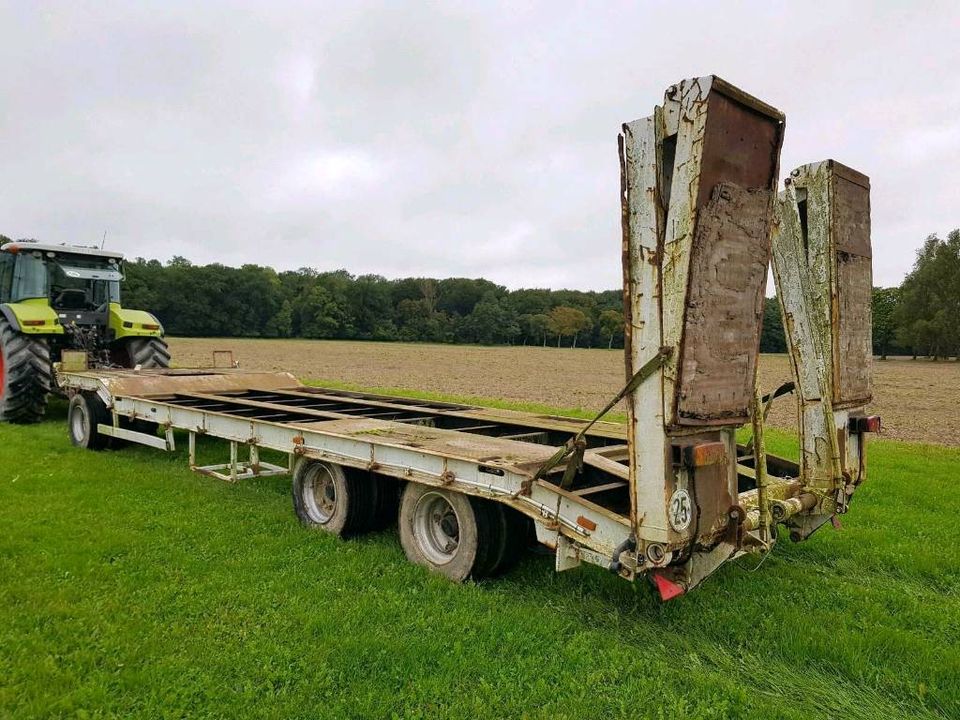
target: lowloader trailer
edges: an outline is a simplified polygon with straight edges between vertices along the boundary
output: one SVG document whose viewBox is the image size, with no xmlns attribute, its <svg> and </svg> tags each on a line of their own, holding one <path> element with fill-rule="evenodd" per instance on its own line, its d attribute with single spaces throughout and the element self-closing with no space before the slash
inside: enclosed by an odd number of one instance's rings
<svg viewBox="0 0 960 720">
<path fill-rule="evenodd" d="M 870 295 L 869 180 L 832 160 L 793 171 L 784 193 L 777 194 L 779 154 L 784 130 L 784 114 L 712 75 L 674 84 L 651 116 L 625 125 L 620 136 L 626 360 L 626 386 L 593 421 L 309 387 L 287 373 L 260 373 L 229 369 L 92 369 L 60 363 L 56 381 L 71 397 L 67 423 L 73 443 L 91 449 L 126 440 L 173 451 L 178 430 L 188 433 L 191 468 L 228 481 L 291 472 L 294 511 L 302 523 L 346 537 L 396 521 L 407 558 L 459 582 L 508 570 L 530 537 L 554 550 L 558 572 L 589 562 L 626 578 L 649 577 L 665 601 L 694 588 L 729 559 L 772 549 L 781 526 L 797 541 L 846 512 L 857 486 L 866 479 L 865 434 L 879 429 L 879 419 L 864 414 L 870 398 Z M 771 255 L 793 370 L 794 380 L 763 396 L 756 383 L 763 301 Z M 774 399 L 794 391 L 798 397 L 800 463 L 765 453 L 763 421 Z M 196 437 L 217 437 L 229 443 L 229 460 L 219 465 L 197 466 Z M 622 400 L 629 411 L 627 427 L 599 419 Z M 276 466 L 260 459 L 263 448 L 288 454 L 289 464 Z M 749 424 L 750 442 L 738 444 L 735 432 Z"/>
</svg>

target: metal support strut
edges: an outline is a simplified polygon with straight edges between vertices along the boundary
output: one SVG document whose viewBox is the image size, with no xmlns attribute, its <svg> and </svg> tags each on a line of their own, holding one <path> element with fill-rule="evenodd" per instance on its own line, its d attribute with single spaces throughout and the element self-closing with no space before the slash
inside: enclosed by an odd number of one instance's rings
<svg viewBox="0 0 960 720">
<path fill-rule="evenodd" d="M 230 459 L 228 463 L 200 466 L 196 462 L 196 431 L 189 431 L 189 466 L 191 470 L 206 475 L 231 483 L 254 478 L 288 474 L 292 471 L 293 460 L 291 455 L 287 466 L 285 467 L 261 461 L 259 457 L 259 449 L 255 443 L 245 443 L 248 448 L 248 459 L 245 463 L 239 460 L 238 442 L 230 439 Z"/>
</svg>

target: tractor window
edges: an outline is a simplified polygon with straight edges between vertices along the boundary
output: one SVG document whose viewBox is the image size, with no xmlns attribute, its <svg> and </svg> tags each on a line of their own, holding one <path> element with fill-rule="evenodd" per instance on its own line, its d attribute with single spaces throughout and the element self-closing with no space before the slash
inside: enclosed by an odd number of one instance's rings
<svg viewBox="0 0 960 720">
<path fill-rule="evenodd" d="M 41 255 L 37 252 L 26 253 L 22 252 L 17 255 L 13 276 L 12 298 L 13 302 L 34 298 L 47 298 L 47 281 L 45 265 Z"/>
<path fill-rule="evenodd" d="M 0 303 L 10 302 L 13 271 L 15 256 L 8 252 L 0 252 Z"/>
<path fill-rule="evenodd" d="M 112 260 L 65 256 L 60 256 L 47 261 L 47 267 L 49 275 L 50 297 L 53 307 L 62 310 L 97 310 L 103 308 L 109 301 L 119 301 L 119 282 L 122 277 L 119 264 Z"/>
</svg>

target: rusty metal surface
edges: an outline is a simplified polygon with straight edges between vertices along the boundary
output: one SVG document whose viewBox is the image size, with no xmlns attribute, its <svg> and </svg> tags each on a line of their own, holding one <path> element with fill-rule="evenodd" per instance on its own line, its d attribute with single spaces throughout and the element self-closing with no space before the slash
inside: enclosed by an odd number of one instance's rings
<svg viewBox="0 0 960 720">
<path fill-rule="evenodd" d="M 834 388 L 834 401 L 836 408 L 867 404 L 872 396 L 871 384 L 872 342 L 871 324 L 872 274 L 870 258 L 838 252 L 836 262 L 836 280 L 838 289 L 835 298 L 838 321 L 835 327 L 834 338 L 835 347 L 834 358 L 838 380 Z"/>
<path fill-rule="evenodd" d="M 834 161 L 830 161 L 830 168 L 832 172 L 832 200 L 834 240 L 836 251 L 852 254 L 868 258 L 872 257 L 871 242 L 870 195 L 870 183 L 868 177 Z"/>
<path fill-rule="evenodd" d="M 729 524 L 728 511 L 736 502 L 736 485 L 731 482 L 731 469 L 735 464 L 735 453 L 730 453 L 731 449 L 720 431 L 715 431 L 673 439 L 672 444 L 674 458 L 683 458 L 682 462 L 688 475 L 687 487 L 693 490 L 697 513 L 694 533 L 703 540 L 715 537 L 727 529 Z M 698 460 L 704 464 L 697 465 Z"/>
<path fill-rule="evenodd" d="M 625 320 L 628 377 L 664 347 L 672 351 L 659 376 L 638 387 L 628 400 L 629 435 L 636 535 L 645 570 L 681 563 L 674 577 L 690 588 L 740 548 L 738 530 L 730 521 L 738 490 L 734 431 L 748 418 L 753 391 L 770 242 L 769 235 L 784 119 L 780 112 L 714 76 L 685 80 L 667 89 L 663 104 L 649 117 L 625 124 L 620 138 Z M 717 442 L 726 448 L 727 462 L 697 468 L 673 459 L 674 446 Z M 698 508 L 693 523 L 674 514 L 693 503 Z"/>
<path fill-rule="evenodd" d="M 793 170 L 777 205 L 777 221 L 774 237 L 774 269 L 798 396 L 801 449 L 800 475 L 804 492 L 816 497 L 816 507 L 790 518 L 788 523 L 799 539 L 805 538 L 836 513 L 845 513 L 855 488 L 865 477 L 863 434 L 848 431 L 851 413 L 861 412 L 869 397 L 871 365 L 870 308 L 871 300 L 869 182 L 867 177 L 831 160 L 806 165 Z"/>
<path fill-rule="evenodd" d="M 839 407 L 866 404 L 871 398 L 872 324 L 872 265 L 871 261 L 869 180 L 866 176 L 835 162 L 831 162 L 832 184 L 831 190 L 833 245 L 835 254 L 833 306 L 833 359 L 838 380 L 834 387 L 834 404 Z"/>
<path fill-rule="evenodd" d="M 500 465 L 511 465 L 524 473 L 546 461 L 556 451 L 553 446 L 538 444 L 417 425 L 409 425 L 385 420 L 341 417 L 337 419 L 290 423 L 295 427 L 348 437 L 371 440 L 377 443 L 418 450 L 448 457 Z"/>
<path fill-rule="evenodd" d="M 726 182 L 714 187 L 710 202 L 700 211 L 692 251 L 683 352 L 678 385 L 678 419 L 685 425 L 719 420 L 726 424 L 747 422 L 752 398 L 770 248 L 769 231 L 774 193 L 766 189 L 746 189 Z"/>
<path fill-rule="evenodd" d="M 708 97 L 708 119 L 704 139 L 697 208 L 703 208 L 710 202 L 714 188 L 721 183 L 732 183 L 744 188 L 758 188 L 774 191 L 778 180 L 779 156 L 783 133 L 783 114 L 764 114 L 753 110 L 714 86 Z"/>
<path fill-rule="evenodd" d="M 676 421 L 682 425 L 739 424 L 748 421 L 753 389 L 770 250 L 770 228 L 783 132 L 783 115 L 775 111 L 760 112 L 744 103 L 745 94 L 726 83 L 712 85 L 707 97 L 693 237 L 690 253 L 676 395 Z"/>
<path fill-rule="evenodd" d="M 254 387 L 267 389 L 293 387 L 299 384 L 297 380 L 290 372 L 256 372 L 222 369 L 151 369 L 138 371 L 127 369 L 104 369 L 73 372 L 63 369 L 58 375 L 59 386 L 67 388 L 88 389 L 87 383 L 98 384 L 107 389 L 112 396 L 137 396 L 148 397 L 169 395 L 186 392 L 226 392 Z"/>
</svg>

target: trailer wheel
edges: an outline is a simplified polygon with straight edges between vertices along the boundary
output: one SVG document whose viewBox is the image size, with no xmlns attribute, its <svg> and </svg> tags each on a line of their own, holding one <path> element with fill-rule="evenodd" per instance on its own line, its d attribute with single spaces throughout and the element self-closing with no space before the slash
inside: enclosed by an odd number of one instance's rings
<svg viewBox="0 0 960 720">
<path fill-rule="evenodd" d="M 4 317 L 0 314 L 0 420 L 15 423 L 38 423 L 44 416 L 48 397 L 53 385 L 49 349 L 44 340 L 17 332 Z"/>
<path fill-rule="evenodd" d="M 510 571 L 520 561 L 526 548 L 531 529 L 531 522 L 529 518 L 511 507 L 498 505 L 503 517 L 504 539 L 502 555 L 493 572 L 499 575 Z"/>
<path fill-rule="evenodd" d="M 109 411 L 99 397 L 90 393 L 78 393 L 71 399 L 68 409 L 68 425 L 71 442 L 75 446 L 87 449 L 98 450 L 106 447 L 110 439 L 97 431 L 97 424 L 109 424 L 111 420 Z"/>
<path fill-rule="evenodd" d="M 376 506 L 370 529 L 376 531 L 385 529 L 397 521 L 400 493 L 400 483 L 392 477 L 372 474 L 371 478 L 375 481 L 376 497 Z"/>
<path fill-rule="evenodd" d="M 471 577 L 479 579 L 493 572 L 502 554 L 501 524 L 498 519 L 499 509 L 493 502 L 417 483 L 409 482 L 404 489 L 399 512 L 399 528 L 401 544 L 408 559 L 456 582 L 461 582 Z"/>
<path fill-rule="evenodd" d="M 363 532 L 372 526 L 376 510 L 376 482 L 367 474 L 345 472 L 341 466 L 320 461 L 306 460 L 299 463 L 294 473 L 292 485 L 294 512 L 304 526 L 318 528 L 339 536 L 343 536 Z"/>
</svg>

